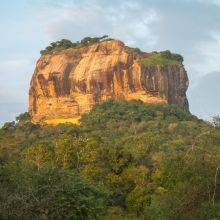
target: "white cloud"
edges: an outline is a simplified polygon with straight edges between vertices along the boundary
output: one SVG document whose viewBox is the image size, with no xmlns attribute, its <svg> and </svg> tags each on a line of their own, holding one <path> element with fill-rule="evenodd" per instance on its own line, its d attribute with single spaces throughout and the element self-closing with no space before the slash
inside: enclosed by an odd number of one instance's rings
<svg viewBox="0 0 220 220">
<path fill-rule="evenodd" d="M 200 54 L 203 58 L 202 62 L 195 64 L 194 63 L 195 69 L 203 74 L 207 74 L 207 73 L 216 71 L 220 71 L 220 63 L 219 65 L 220 57 L 220 33 L 215 32 L 211 32 L 211 35 L 213 40 L 208 42 L 207 41 L 201 42 L 196 46 L 197 49 Z"/>
<path fill-rule="evenodd" d="M 112 37 L 121 39 L 126 43 L 134 46 L 141 42 L 150 48 L 157 42 L 157 36 L 152 31 L 150 26 L 159 21 L 159 17 L 155 10 L 149 7 L 143 10 L 142 5 L 137 2 L 129 1 L 124 1 L 118 2 L 117 6 L 114 5 L 107 7 L 101 4 L 94 4 L 94 0 L 83 4 L 69 4 L 69 7 L 65 4 L 63 7 L 55 8 L 51 11 L 50 9 L 44 11 L 43 17 L 40 19 L 43 21 L 47 20 L 44 24 L 45 33 L 53 40 L 60 38 L 70 38 L 74 40 L 79 40 L 83 37 L 89 35 L 97 35 L 108 34 Z M 48 21 L 46 17 L 50 17 Z"/>
</svg>

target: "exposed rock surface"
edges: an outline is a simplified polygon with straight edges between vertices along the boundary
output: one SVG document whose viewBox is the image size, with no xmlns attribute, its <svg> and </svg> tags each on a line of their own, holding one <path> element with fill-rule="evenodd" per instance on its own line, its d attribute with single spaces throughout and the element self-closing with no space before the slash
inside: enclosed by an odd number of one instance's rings
<svg viewBox="0 0 220 220">
<path fill-rule="evenodd" d="M 188 78 L 185 70 L 182 64 L 165 66 L 159 65 L 149 66 L 145 66 L 140 62 L 140 58 L 149 56 L 151 54 L 127 48 L 121 41 L 115 40 L 108 40 L 77 49 L 72 48 L 50 54 L 43 55 L 38 61 L 31 82 L 29 94 L 29 111 L 34 122 L 40 122 L 47 119 L 62 118 L 70 118 L 77 117 L 84 113 L 89 111 L 96 103 L 100 103 L 108 99 L 127 99 L 125 100 L 139 99 L 147 103 L 163 103 L 174 104 L 188 111 L 188 102 L 186 96 L 186 92 L 188 85 Z"/>
</svg>

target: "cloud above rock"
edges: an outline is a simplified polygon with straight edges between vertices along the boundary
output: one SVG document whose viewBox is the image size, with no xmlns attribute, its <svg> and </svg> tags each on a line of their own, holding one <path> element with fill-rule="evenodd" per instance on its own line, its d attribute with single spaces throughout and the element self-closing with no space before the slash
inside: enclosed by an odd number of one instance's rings
<svg viewBox="0 0 220 220">
<path fill-rule="evenodd" d="M 151 26 L 157 25 L 157 23 L 159 16 L 152 7 L 148 7 L 143 10 L 142 5 L 134 1 L 118 1 L 118 3 L 106 4 L 101 3 L 101 1 L 86 1 L 82 4 L 73 3 L 56 5 L 52 11 L 50 5 L 44 12 L 42 16 L 47 17 L 47 16 L 55 18 L 45 23 L 44 29 L 46 34 L 52 39 L 69 38 L 74 40 L 78 40 L 86 36 L 94 36 L 107 34 L 111 37 L 120 39 L 131 46 L 135 46 L 139 43 L 151 48 L 157 42 L 157 36 L 153 34 Z"/>
</svg>

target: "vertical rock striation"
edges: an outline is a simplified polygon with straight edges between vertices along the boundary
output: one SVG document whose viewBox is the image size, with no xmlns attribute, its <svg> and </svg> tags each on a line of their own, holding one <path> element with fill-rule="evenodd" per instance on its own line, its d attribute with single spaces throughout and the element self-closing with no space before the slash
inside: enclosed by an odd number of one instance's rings
<svg viewBox="0 0 220 220">
<path fill-rule="evenodd" d="M 128 48 L 121 41 L 115 40 L 108 40 L 76 49 L 72 48 L 61 51 L 43 55 L 38 61 L 31 81 L 29 93 L 29 111 L 34 122 L 41 122 L 48 119 L 67 118 L 79 117 L 82 114 L 89 111 L 95 104 L 100 103 L 109 99 L 127 99 L 125 100 L 139 99 L 147 103 L 163 103 L 174 104 L 185 110 L 188 110 L 188 102 L 186 96 L 186 92 L 188 85 L 188 78 L 185 70 L 182 64 L 162 65 L 145 65 L 140 62 L 140 59 L 151 55 L 151 54 Z"/>
</svg>

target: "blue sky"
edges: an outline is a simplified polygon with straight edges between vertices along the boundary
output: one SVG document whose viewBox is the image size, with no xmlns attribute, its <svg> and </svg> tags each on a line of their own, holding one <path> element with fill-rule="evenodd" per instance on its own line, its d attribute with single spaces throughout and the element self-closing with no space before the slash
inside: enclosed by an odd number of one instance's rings
<svg viewBox="0 0 220 220">
<path fill-rule="evenodd" d="M 110 1 L 104 0 L 66 0 L 60 1 L 52 0 L 21 0 L 7 1 L 2 0 L 0 3 L 0 24 L 1 30 L 0 53 L 0 124 L 6 121 L 13 120 L 18 113 L 27 110 L 28 94 L 28 90 L 29 84 L 34 68 L 36 62 L 39 57 L 39 51 L 53 41 L 63 38 L 67 38 L 75 41 L 87 36 L 96 36 L 108 34 L 110 37 L 120 39 L 130 46 L 134 46 L 146 51 L 161 50 L 168 49 L 183 55 L 185 60 L 184 63 L 190 79 L 190 87 L 188 91 L 191 112 L 199 117 L 209 120 L 211 116 L 220 114 L 220 17 L 220 0 L 119 0 L 114 0 Z"/>
</svg>

